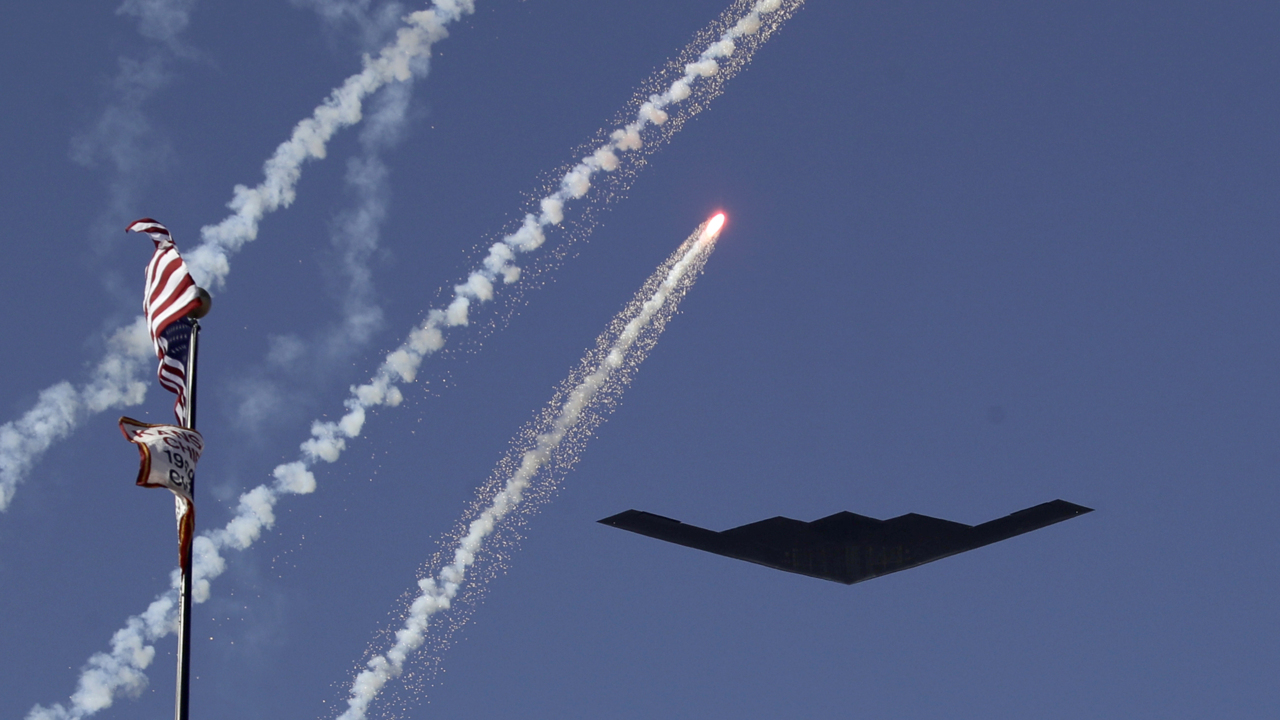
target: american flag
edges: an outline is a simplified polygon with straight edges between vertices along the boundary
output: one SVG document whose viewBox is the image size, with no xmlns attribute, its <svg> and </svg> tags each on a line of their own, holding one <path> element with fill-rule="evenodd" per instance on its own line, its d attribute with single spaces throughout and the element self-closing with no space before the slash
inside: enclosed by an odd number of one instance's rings
<svg viewBox="0 0 1280 720">
<path fill-rule="evenodd" d="M 150 218 L 143 218 L 132 223 L 126 228 L 126 232 L 148 233 L 157 247 L 146 269 L 146 282 L 144 294 L 144 308 L 150 336 L 159 362 L 158 377 L 160 385 L 176 394 L 175 415 L 180 425 L 187 425 L 186 366 L 192 323 L 185 316 L 200 305 L 199 291 L 188 271 L 166 227 Z"/>
</svg>

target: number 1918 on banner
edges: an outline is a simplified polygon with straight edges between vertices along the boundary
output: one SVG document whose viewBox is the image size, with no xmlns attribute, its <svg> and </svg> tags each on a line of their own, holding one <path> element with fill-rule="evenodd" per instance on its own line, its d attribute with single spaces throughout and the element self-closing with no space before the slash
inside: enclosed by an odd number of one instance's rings
<svg viewBox="0 0 1280 720">
<path fill-rule="evenodd" d="M 138 486 L 167 488 L 176 495 L 191 502 L 192 498 L 196 464 L 203 449 L 203 438 L 198 431 L 171 425 L 156 425 L 143 423 L 123 416 L 119 422 L 121 430 L 129 441 L 138 445 L 141 457 L 141 466 L 137 481 Z"/>
</svg>

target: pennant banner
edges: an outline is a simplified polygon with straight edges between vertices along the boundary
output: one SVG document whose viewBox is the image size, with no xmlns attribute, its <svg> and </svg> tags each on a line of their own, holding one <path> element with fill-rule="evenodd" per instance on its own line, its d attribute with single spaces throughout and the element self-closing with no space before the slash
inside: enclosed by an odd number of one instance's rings
<svg viewBox="0 0 1280 720">
<path fill-rule="evenodd" d="M 179 565 L 184 571 L 188 570 L 188 562 L 191 557 L 191 543 L 194 536 L 194 520 L 195 510 L 193 502 L 185 498 L 175 495 L 175 512 L 179 544 Z"/>
<path fill-rule="evenodd" d="M 118 423 L 126 438 L 138 446 L 141 457 L 141 468 L 136 482 L 138 486 L 166 488 L 187 501 L 192 501 L 196 464 L 203 450 L 203 438 L 197 431 L 176 426 L 147 424 L 123 416 Z"/>
<path fill-rule="evenodd" d="M 194 510 L 193 493 L 196 464 L 203 450 L 203 439 L 198 431 L 177 426 L 146 424 L 123 416 L 118 423 L 126 438 L 138 446 L 141 457 L 141 465 L 136 484 L 145 487 L 167 488 L 174 493 L 179 541 L 179 564 L 186 570 L 194 531 Z"/>
</svg>

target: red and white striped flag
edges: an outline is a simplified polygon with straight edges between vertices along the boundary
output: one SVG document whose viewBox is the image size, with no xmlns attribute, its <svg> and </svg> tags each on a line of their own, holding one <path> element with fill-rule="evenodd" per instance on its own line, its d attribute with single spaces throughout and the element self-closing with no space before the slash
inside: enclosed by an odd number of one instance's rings
<svg viewBox="0 0 1280 720">
<path fill-rule="evenodd" d="M 146 270 L 144 305 L 150 335 L 158 357 L 164 355 L 158 339 L 167 325 L 185 316 L 200 304 L 198 290 L 173 242 L 170 234 L 166 227 L 150 218 L 143 218 L 132 223 L 126 228 L 126 232 L 148 233 L 157 248 Z"/>
<path fill-rule="evenodd" d="M 161 386 L 176 394 L 175 415 L 180 425 L 187 425 L 186 370 L 187 350 L 191 330 L 190 321 L 185 320 L 186 316 L 201 304 L 199 292 L 166 227 L 150 218 L 142 218 L 128 225 L 125 232 L 147 233 L 155 243 L 156 249 L 146 269 L 146 281 L 144 293 L 144 308 L 149 332 L 159 362 L 158 379 Z"/>
</svg>

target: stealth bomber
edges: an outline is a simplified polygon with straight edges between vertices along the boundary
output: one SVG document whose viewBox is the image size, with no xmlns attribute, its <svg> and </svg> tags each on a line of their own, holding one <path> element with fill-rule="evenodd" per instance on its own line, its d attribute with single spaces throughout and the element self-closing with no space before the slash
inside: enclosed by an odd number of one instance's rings
<svg viewBox="0 0 1280 720">
<path fill-rule="evenodd" d="M 1056 499 L 976 526 L 911 513 L 887 520 L 880 520 L 844 511 L 809 523 L 780 516 L 718 532 L 647 512 L 630 510 L 602 519 L 600 523 L 685 546 L 786 571 L 847 584 L 852 584 L 911 568 L 1030 532 L 1092 511 L 1093 509 Z"/>
</svg>

